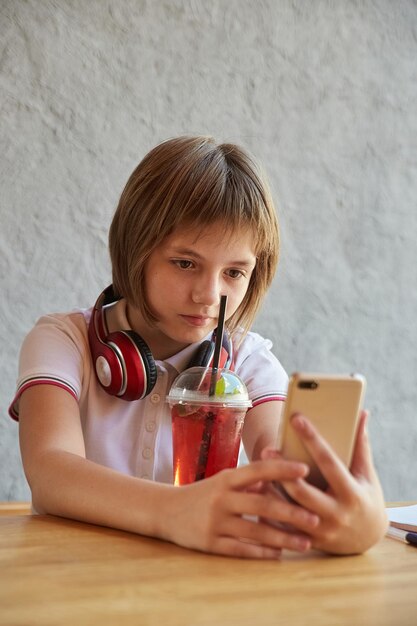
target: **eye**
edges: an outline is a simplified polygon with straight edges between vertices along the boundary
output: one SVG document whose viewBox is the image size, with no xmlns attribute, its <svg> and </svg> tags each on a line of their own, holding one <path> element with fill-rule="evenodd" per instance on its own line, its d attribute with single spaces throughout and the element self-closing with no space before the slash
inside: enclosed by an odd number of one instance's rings
<svg viewBox="0 0 417 626">
<path fill-rule="evenodd" d="M 238 279 L 241 277 L 245 276 L 244 272 L 240 270 L 236 269 L 228 269 L 226 273 L 230 278 L 234 279 Z"/>
<path fill-rule="evenodd" d="M 185 259 L 174 259 L 173 262 L 179 268 L 184 270 L 191 269 L 194 265 L 192 261 Z"/>
</svg>

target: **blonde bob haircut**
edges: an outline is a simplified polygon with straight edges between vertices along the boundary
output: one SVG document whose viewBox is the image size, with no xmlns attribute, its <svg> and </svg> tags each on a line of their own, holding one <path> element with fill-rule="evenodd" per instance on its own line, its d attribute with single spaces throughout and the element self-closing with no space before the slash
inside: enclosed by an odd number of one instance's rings
<svg viewBox="0 0 417 626">
<path fill-rule="evenodd" d="M 234 234 L 249 229 L 253 232 L 254 250 L 257 260 L 245 297 L 233 316 L 226 323 L 231 334 L 240 326 L 247 333 L 275 274 L 279 250 L 279 229 L 275 210 L 267 182 L 259 167 L 248 153 L 240 147 L 227 143 L 219 144 L 210 136 L 182 136 L 162 143 L 150 151 L 132 173 L 121 195 L 109 232 L 109 243 L 114 291 L 118 296 L 126 298 L 131 305 L 139 309 L 147 322 L 153 324 L 157 321 L 147 302 L 145 287 L 144 269 L 150 254 L 177 228 L 197 228 L 203 231 L 205 226 L 221 222 L 226 233 Z"/>
</svg>

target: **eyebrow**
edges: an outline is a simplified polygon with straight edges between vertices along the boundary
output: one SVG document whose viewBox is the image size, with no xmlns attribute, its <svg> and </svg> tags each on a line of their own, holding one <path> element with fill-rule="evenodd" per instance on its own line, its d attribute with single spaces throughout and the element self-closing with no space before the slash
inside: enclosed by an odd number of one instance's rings
<svg viewBox="0 0 417 626">
<path fill-rule="evenodd" d="M 189 248 L 184 248 L 172 246 L 171 249 L 171 254 L 176 254 L 193 257 L 199 260 L 204 260 L 204 257 L 194 250 Z M 254 260 L 245 259 L 239 260 L 229 261 L 226 265 L 234 265 L 244 267 L 249 267 L 256 264 L 256 258 L 254 255 Z"/>
</svg>

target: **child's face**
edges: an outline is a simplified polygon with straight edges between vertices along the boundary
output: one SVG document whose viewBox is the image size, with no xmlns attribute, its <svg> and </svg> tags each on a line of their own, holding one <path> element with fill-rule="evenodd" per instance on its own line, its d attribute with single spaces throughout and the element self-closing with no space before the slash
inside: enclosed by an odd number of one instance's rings
<svg viewBox="0 0 417 626">
<path fill-rule="evenodd" d="M 226 319 L 230 318 L 241 303 L 246 293 L 251 275 L 256 263 L 252 231 L 246 230 L 235 232 L 226 231 L 223 223 L 216 223 L 203 229 L 178 229 L 165 239 L 152 253 L 145 267 L 146 294 L 148 303 L 158 320 L 155 327 L 139 325 L 138 329 L 149 343 L 155 358 L 166 358 L 191 343 L 200 341 L 217 326 L 220 300 L 220 296 L 224 294 L 228 295 Z"/>
</svg>

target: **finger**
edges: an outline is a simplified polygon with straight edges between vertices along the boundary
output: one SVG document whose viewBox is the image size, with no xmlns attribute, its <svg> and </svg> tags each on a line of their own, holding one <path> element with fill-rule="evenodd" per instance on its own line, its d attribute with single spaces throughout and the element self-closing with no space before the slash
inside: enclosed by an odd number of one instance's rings
<svg viewBox="0 0 417 626">
<path fill-rule="evenodd" d="M 258 521 L 254 522 L 240 517 L 229 517 L 222 526 L 221 534 L 233 537 L 238 537 L 248 542 L 257 544 L 271 548 L 280 549 L 287 549 L 300 552 L 304 552 L 311 547 L 311 539 L 304 534 L 287 532 L 283 529 Z"/>
<path fill-rule="evenodd" d="M 306 464 L 293 461 L 288 461 L 281 459 L 269 459 L 265 460 L 255 461 L 247 465 L 235 469 L 223 471 L 213 477 L 218 479 L 227 481 L 228 486 L 234 489 L 241 489 L 246 488 L 259 481 L 273 481 L 294 480 L 298 478 L 306 476 L 308 472 L 308 467 Z"/>
<path fill-rule="evenodd" d="M 280 548 L 272 548 L 267 546 L 250 543 L 237 538 L 229 537 L 220 537 L 211 551 L 209 552 L 225 556 L 253 559 L 279 559 L 282 552 Z"/>
<path fill-rule="evenodd" d="M 246 491 L 249 493 L 263 493 L 266 491 L 267 487 L 267 483 L 266 483 L 262 481 L 258 481 L 258 482 L 252 484 L 247 487 Z"/>
<path fill-rule="evenodd" d="M 261 452 L 261 459 L 271 459 L 282 458 L 282 456 L 279 450 L 271 446 L 266 446 Z"/>
<path fill-rule="evenodd" d="M 357 477 L 363 477 L 369 480 L 372 476 L 374 472 L 373 460 L 367 432 L 367 423 L 369 415 L 368 411 L 362 411 L 360 417 L 357 436 L 350 469 L 352 474 Z"/>
<path fill-rule="evenodd" d="M 306 481 L 302 479 L 283 483 L 283 486 L 288 495 L 302 507 L 317 515 L 320 520 L 326 519 L 337 513 L 338 502 L 332 495 L 310 484 Z M 309 531 L 313 533 L 314 528 Z"/>
<path fill-rule="evenodd" d="M 260 495 L 244 492 L 238 492 L 228 499 L 228 510 L 235 515 L 245 515 L 256 516 L 279 522 L 287 523 L 302 531 L 309 532 L 319 524 L 320 520 L 317 515 L 297 505 L 291 504 L 277 498 L 272 495 Z"/>
<path fill-rule="evenodd" d="M 261 452 L 260 456 L 261 460 L 282 458 L 281 452 L 275 448 L 271 446 L 266 446 Z M 263 481 L 258 481 L 260 482 L 250 485 L 247 489 L 247 491 L 258 493 L 263 493 L 268 490 L 268 485 L 272 483 L 270 483 Z"/>
<path fill-rule="evenodd" d="M 307 418 L 297 413 L 290 422 L 313 459 L 316 463 L 328 484 L 335 492 L 343 496 L 343 494 L 348 495 L 352 488 L 352 478 L 348 469 L 341 460 L 335 453 L 325 439 L 320 434 Z"/>
</svg>

